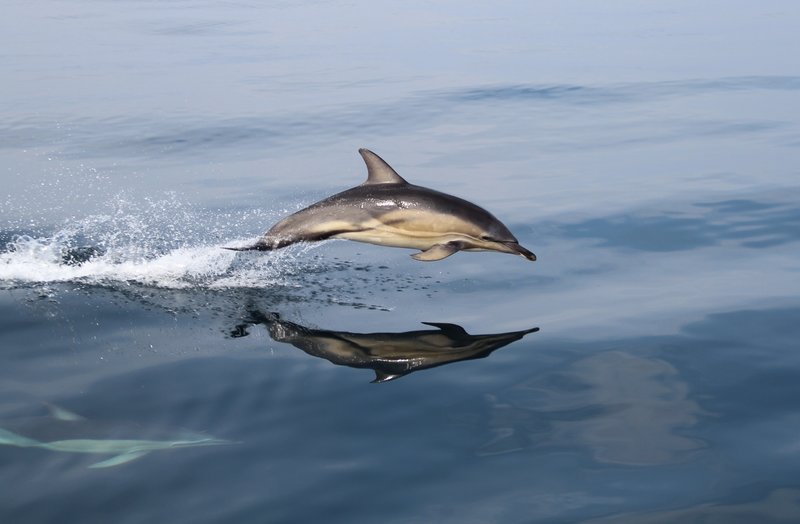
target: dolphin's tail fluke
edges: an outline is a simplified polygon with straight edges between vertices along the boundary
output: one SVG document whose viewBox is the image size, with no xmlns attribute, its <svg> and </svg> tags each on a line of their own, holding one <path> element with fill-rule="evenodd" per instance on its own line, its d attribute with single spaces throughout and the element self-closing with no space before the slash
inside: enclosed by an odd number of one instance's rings
<svg viewBox="0 0 800 524">
<path fill-rule="evenodd" d="M 269 232 L 261 237 L 253 244 L 239 247 L 240 246 L 223 247 L 224 249 L 236 251 L 270 251 L 280 249 L 302 241 L 313 241 L 324 240 L 333 234 L 328 232 L 322 235 L 311 236 L 307 235 L 303 236 L 293 235 L 276 235 Z"/>
<path fill-rule="evenodd" d="M 265 241 L 263 238 L 253 244 L 246 246 L 223 246 L 223 249 L 235 251 L 270 251 L 276 249 L 280 246 L 275 246 L 273 243 Z"/>
<path fill-rule="evenodd" d="M 261 250 L 265 250 L 257 246 L 253 246 L 233 247 L 229 247 L 223 246 L 222 249 L 234 251 L 244 251 Z"/>
</svg>

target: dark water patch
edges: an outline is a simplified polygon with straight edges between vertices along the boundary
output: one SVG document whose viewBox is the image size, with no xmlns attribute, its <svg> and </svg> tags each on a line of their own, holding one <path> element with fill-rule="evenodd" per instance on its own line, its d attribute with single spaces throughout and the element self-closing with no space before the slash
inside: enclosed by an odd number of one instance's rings
<svg viewBox="0 0 800 524">
<path fill-rule="evenodd" d="M 724 340 L 730 347 L 748 341 L 752 344 L 762 340 L 766 342 L 764 349 L 764 357 L 769 358 L 776 355 L 770 351 L 770 346 L 776 343 L 781 346 L 786 347 L 790 346 L 799 328 L 800 309 L 793 307 L 786 307 L 763 310 L 746 310 L 711 314 L 702 321 L 686 325 L 682 330 L 693 337 L 703 337 L 712 332 L 715 338 Z"/>
<path fill-rule="evenodd" d="M 37 119 L 0 125 L 0 148 L 18 149 L 44 147 L 50 157 L 62 159 L 110 158 L 146 158 L 179 159 L 183 162 L 211 158 L 218 162 L 220 151 L 234 150 L 237 158 L 260 156 L 265 148 L 306 149 L 328 143 L 332 136 L 343 137 L 384 136 L 388 128 L 395 129 L 399 126 L 415 128 L 428 123 L 436 115 L 444 112 L 447 108 L 427 105 L 414 97 L 409 102 L 319 114 L 302 114 L 236 117 L 207 117 L 166 121 L 132 117 L 109 118 L 91 122 L 84 118 L 67 124 L 69 131 L 63 131 L 58 122 Z M 386 126 L 383 122 L 392 122 L 393 126 Z"/>
<path fill-rule="evenodd" d="M 508 389 L 487 394 L 479 403 L 469 403 L 450 410 L 466 431 L 481 437 L 476 453 L 489 456 L 541 457 L 586 453 L 596 465 L 590 469 L 602 476 L 615 474 L 622 483 L 623 471 L 652 473 L 634 501 L 579 512 L 583 516 L 648 508 L 667 489 L 673 493 L 667 506 L 676 508 L 711 500 L 722 505 L 741 504 L 743 487 L 758 484 L 761 494 L 787 487 L 798 487 L 795 469 L 798 464 L 796 431 L 800 422 L 794 414 L 800 384 L 795 379 L 800 360 L 795 350 L 800 308 L 794 307 L 716 313 L 686 326 L 680 335 L 596 341 L 587 344 L 555 342 L 549 349 L 564 356 L 561 363 L 534 371 L 531 377 Z M 675 474 L 691 484 L 680 488 L 669 479 Z M 565 510 L 563 520 L 580 520 Z M 549 477 L 555 483 L 566 471 Z M 791 512 L 800 511 L 795 500 Z M 594 494 L 606 493 L 601 489 L 591 489 Z M 580 490 L 574 479 L 568 485 Z M 613 489 L 607 495 L 624 493 Z"/>
<path fill-rule="evenodd" d="M 543 85 L 529 84 L 497 86 L 456 90 L 442 96 L 449 99 L 465 102 L 490 101 L 535 101 L 539 100 L 581 104 L 595 104 L 629 102 L 658 98 L 736 91 L 756 91 L 761 90 L 774 91 L 800 91 L 800 76 L 746 76 L 715 79 L 699 79 L 679 81 L 644 82 L 603 86 L 565 85 Z"/>
<path fill-rule="evenodd" d="M 113 144 L 100 145 L 99 150 L 103 150 L 114 156 L 127 152 L 153 153 L 167 156 L 172 155 L 180 155 L 189 151 L 204 150 L 210 148 L 224 148 L 236 145 L 241 147 L 254 143 L 277 145 L 283 142 L 287 137 L 293 135 L 286 129 L 281 129 L 281 125 L 271 125 L 268 121 L 260 123 L 247 119 L 237 122 L 223 122 L 216 126 L 210 127 L 186 127 L 162 134 Z M 295 131 L 299 131 L 296 126 L 291 126 Z"/>
<path fill-rule="evenodd" d="M 645 131 L 633 137 L 617 139 L 608 139 L 600 138 L 590 146 L 603 148 L 616 146 L 660 144 L 710 137 L 734 137 L 742 135 L 760 134 L 767 132 L 790 128 L 792 124 L 787 121 L 710 122 L 697 121 L 688 123 L 662 123 L 658 131 Z"/>
<path fill-rule="evenodd" d="M 721 232 L 720 237 L 740 241 L 743 247 L 754 248 L 761 248 L 779 245 L 800 239 L 800 209 L 792 204 L 774 204 L 762 203 L 744 200 L 730 200 L 717 203 L 697 204 L 709 209 L 711 216 L 731 216 L 729 228 Z"/>
<path fill-rule="evenodd" d="M 701 522 L 705 523 L 718 522 L 745 524 L 752 522 L 775 524 L 788 524 L 800 520 L 800 506 L 796 503 L 800 495 L 800 491 L 790 484 L 785 487 L 771 488 L 755 485 L 740 489 L 726 501 L 684 506 L 675 509 L 660 511 L 648 511 L 611 516 L 585 521 L 586 524 L 626 524 L 632 522 L 647 524 L 669 524 L 677 522 Z"/>
<path fill-rule="evenodd" d="M 738 214 L 752 212 L 757 212 L 766 211 L 775 207 L 772 204 L 745 199 L 731 199 L 717 202 L 699 203 L 695 204 L 697 207 L 708 208 L 721 213 L 734 213 Z"/>
<path fill-rule="evenodd" d="M 779 120 L 720 121 L 716 120 L 677 121 L 669 119 L 661 121 L 655 127 L 651 121 L 627 125 L 625 129 L 615 130 L 611 129 L 606 132 L 596 132 L 590 139 L 582 138 L 578 141 L 573 139 L 561 140 L 543 147 L 556 153 L 569 152 L 577 150 L 586 151 L 595 149 L 605 151 L 621 147 L 666 144 L 681 142 L 690 142 L 710 138 L 729 139 L 748 135 L 759 136 L 769 135 L 774 137 L 778 131 L 791 129 L 794 125 L 790 120 Z"/>
<path fill-rule="evenodd" d="M 700 219 L 678 218 L 666 216 L 656 217 L 619 216 L 607 218 L 593 219 L 564 227 L 565 234 L 572 237 L 601 239 L 601 245 L 611 247 L 621 247 L 652 251 L 663 251 L 686 250 L 713 244 L 713 237 L 706 232 L 704 221 Z"/>
<path fill-rule="evenodd" d="M 486 101 L 543 99 L 554 100 L 583 98 L 587 99 L 591 98 L 595 100 L 601 98 L 614 100 L 620 98 L 609 92 L 584 86 L 571 85 L 551 86 L 534 86 L 519 85 L 515 86 L 503 86 L 469 89 L 448 96 L 463 101 Z"/>
<path fill-rule="evenodd" d="M 744 199 L 736 199 L 710 203 L 697 203 L 693 208 L 703 212 L 699 215 L 692 211 L 679 214 L 666 211 L 656 215 L 642 213 L 618 215 L 593 219 L 563 226 L 562 230 L 567 237 L 599 239 L 602 246 L 660 252 L 688 250 L 730 242 L 742 247 L 755 249 L 786 244 L 800 240 L 800 208 L 793 203 L 762 202 Z"/>
</svg>

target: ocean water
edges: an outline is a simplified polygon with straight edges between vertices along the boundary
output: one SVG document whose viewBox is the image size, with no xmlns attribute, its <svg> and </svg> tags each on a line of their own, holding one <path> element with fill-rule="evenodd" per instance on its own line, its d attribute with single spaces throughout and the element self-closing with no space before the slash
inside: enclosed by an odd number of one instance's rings
<svg viewBox="0 0 800 524">
<path fill-rule="evenodd" d="M 0 521 L 19 523 L 75 522 L 704 523 L 800 523 L 800 62 L 796 60 L 800 6 L 794 2 L 460 2 L 305 2 L 100 1 L 24 2 L 6 1 L 0 21 L 0 486 Z M 496 253 L 459 253 L 435 264 L 412 261 L 409 251 L 341 241 L 295 246 L 273 253 L 235 253 L 221 248 L 251 241 L 284 215 L 365 179 L 359 146 L 375 150 L 409 181 L 469 199 L 493 212 L 540 258 L 535 262 Z"/>
</svg>

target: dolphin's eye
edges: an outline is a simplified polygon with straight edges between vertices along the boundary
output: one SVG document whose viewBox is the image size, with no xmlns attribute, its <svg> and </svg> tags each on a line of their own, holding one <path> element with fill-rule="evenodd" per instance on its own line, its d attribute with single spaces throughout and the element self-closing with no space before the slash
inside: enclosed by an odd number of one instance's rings
<svg viewBox="0 0 800 524">
<path fill-rule="evenodd" d="M 482 235 L 480 238 L 483 240 L 488 241 L 493 241 L 493 240 L 490 236 L 486 235 Z"/>
</svg>

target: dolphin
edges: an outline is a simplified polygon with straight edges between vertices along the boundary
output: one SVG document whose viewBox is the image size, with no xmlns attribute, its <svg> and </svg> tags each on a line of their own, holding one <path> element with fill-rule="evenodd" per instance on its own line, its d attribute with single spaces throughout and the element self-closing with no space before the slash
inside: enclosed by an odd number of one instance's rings
<svg viewBox="0 0 800 524">
<path fill-rule="evenodd" d="M 535 328 L 504 333 L 471 335 L 458 325 L 447 323 L 421 322 L 436 329 L 389 333 L 359 333 L 314 329 L 283 320 L 275 313 L 252 312 L 248 324 L 239 325 L 231 336 L 238 337 L 247 335 L 247 326 L 255 324 L 265 324 L 271 337 L 276 341 L 290 344 L 313 356 L 326 359 L 334 364 L 358 368 L 371 368 L 375 373 L 374 383 L 387 382 L 417 371 L 461 361 L 488 357 L 492 352 L 539 330 Z"/>
<path fill-rule="evenodd" d="M 365 161 L 368 173 L 367 180 L 360 185 L 326 198 L 279 221 L 254 244 L 246 247 L 227 247 L 237 251 L 256 250 L 267 251 L 279 249 L 300 242 L 311 242 L 337 238 L 386 246 L 419 249 L 419 253 L 410 256 L 419 261 L 435 261 L 443 259 L 459 251 L 494 251 L 522 256 L 534 262 L 537 256 L 522 246 L 506 226 L 486 210 L 472 203 L 454 196 L 409 183 L 381 158 L 370 150 L 361 148 L 359 152 Z"/>
<path fill-rule="evenodd" d="M 118 424 L 101 424 L 88 421 L 83 417 L 60 407 L 48 404 L 50 415 L 0 423 L 0 445 L 44 449 L 59 452 L 110 455 L 108 459 L 92 464 L 88 468 L 105 468 L 125 464 L 155 451 L 191 447 L 231 444 L 233 442 L 184 431 L 157 439 L 141 439 L 131 438 L 133 434 L 142 432 L 141 428 L 126 428 Z"/>
</svg>

